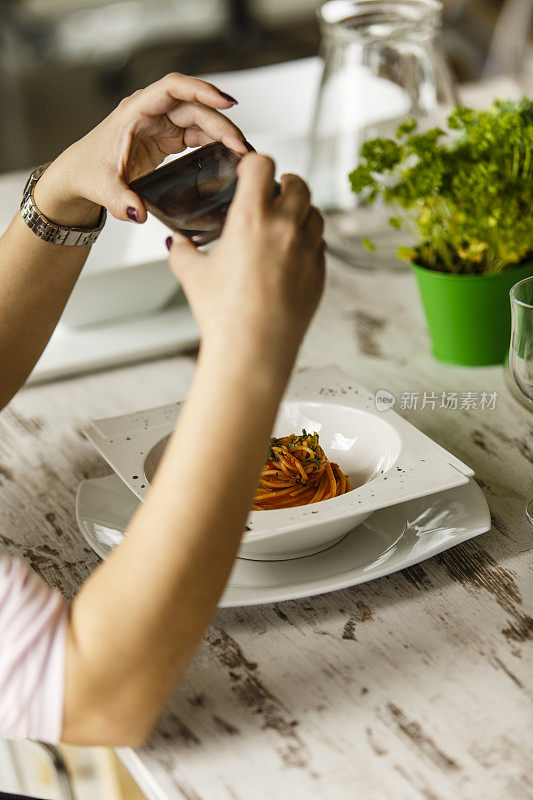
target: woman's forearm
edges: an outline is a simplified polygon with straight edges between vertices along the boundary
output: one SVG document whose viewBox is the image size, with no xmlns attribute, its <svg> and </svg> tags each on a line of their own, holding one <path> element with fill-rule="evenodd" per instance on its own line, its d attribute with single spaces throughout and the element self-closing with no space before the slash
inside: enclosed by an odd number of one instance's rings
<svg viewBox="0 0 533 800">
<path fill-rule="evenodd" d="M 129 525 L 123 542 L 83 587 L 72 607 L 68 632 L 66 686 L 63 737 L 67 742 L 92 744 L 137 744 L 144 740 L 195 649 L 215 609 L 233 564 L 267 450 L 268 437 L 300 343 L 320 297 L 324 276 L 323 219 L 310 205 L 309 190 L 297 176 L 282 176 L 280 197 L 274 198 L 274 163 L 268 158 L 250 154 L 239 164 L 237 189 L 219 244 L 207 254 L 200 253 L 183 237 L 173 238 L 169 263 L 178 276 L 203 334 L 199 363 L 193 384 L 146 500 Z"/>
<path fill-rule="evenodd" d="M 124 542 L 82 589 L 72 608 L 68 641 L 64 739 L 73 743 L 140 742 L 147 735 L 196 647 L 213 614 L 233 564 L 258 479 L 275 414 L 289 374 L 293 353 L 287 353 L 285 361 L 270 364 L 259 346 L 248 345 L 233 358 L 231 348 L 202 351 L 194 382 L 147 499 L 131 522 Z"/>
<path fill-rule="evenodd" d="M 88 255 L 90 247 L 68 247 L 47 243 L 38 238 L 26 225 L 19 212 L 0 240 L 0 409 L 5 406 L 27 378 L 45 347 L 56 325 Z M 95 204 L 85 201 L 73 202 L 62 187 L 60 167 L 55 162 L 36 184 L 35 196 L 39 209 L 51 220 L 64 225 L 90 226 L 96 223 L 100 210 Z"/>
</svg>

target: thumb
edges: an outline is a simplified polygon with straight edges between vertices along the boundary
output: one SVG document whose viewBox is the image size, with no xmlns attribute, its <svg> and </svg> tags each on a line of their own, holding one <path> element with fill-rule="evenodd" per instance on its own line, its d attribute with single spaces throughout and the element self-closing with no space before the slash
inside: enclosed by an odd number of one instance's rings
<svg viewBox="0 0 533 800">
<path fill-rule="evenodd" d="M 176 232 L 166 238 L 166 247 L 169 251 L 169 267 L 185 289 L 189 281 L 189 276 L 197 273 L 198 267 L 205 256 L 205 254 L 198 251 L 195 245 L 185 236 Z"/>
<path fill-rule="evenodd" d="M 136 193 L 131 190 L 125 180 L 117 175 L 107 193 L 106 201 L 105 205 L 109 212 L 116 218 L 120 220 L 143 223 L 147 220 L 147 212 L 141 200 Z"/>
</svg>

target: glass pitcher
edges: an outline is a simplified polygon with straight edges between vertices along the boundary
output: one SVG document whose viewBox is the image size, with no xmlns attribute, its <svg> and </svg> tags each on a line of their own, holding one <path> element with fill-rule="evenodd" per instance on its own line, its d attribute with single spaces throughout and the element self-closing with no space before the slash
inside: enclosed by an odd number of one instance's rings
<svg viewBox="0 0 533 800">
<path fill-rule="evenodd" d="M 327 215 L 326 239 L 329 249 L 350 263 L 367 268 L 401 269 L 407 266 L 396 257 L 398 246 L 410 243 L 402 233 L 390 228 L 387 222 L 392 213 L 378 203 L 369 208 L 351 192 L 348 175 L 357 165 L 360 148 L 365 140 L 379 136 L 394 137 L 398 123 L 413 117 L 419 120 L 421 129 L 444 123 L 447 115 L 457 103 L 454 84 L 435 41 L 440 24 L 441 3 L 435 0 L 328 0 L 318 11 L 323 39 L 324 70 L 311 133 L 309 175 L 314 201 Z M 368 238 L 377 249 L 370 253 L 363 245 Z"/>
</svg>

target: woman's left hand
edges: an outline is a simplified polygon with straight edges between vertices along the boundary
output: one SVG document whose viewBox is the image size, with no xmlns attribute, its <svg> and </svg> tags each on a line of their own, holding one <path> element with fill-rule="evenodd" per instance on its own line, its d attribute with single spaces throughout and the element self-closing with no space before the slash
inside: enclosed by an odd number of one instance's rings
<svg viewBox="0 0 533 800">
<path fill-rule="evenodd" d="M 154 169 L 169 155 L 214 141 L 220 141 L 242 156 L 251 150 L 242 133 L 221 111 L 231 108 L 237 102 L 206 81 L 173 72 L 158 81 L 124 99 L 111 114 L 85 136 L 67 149 L 51 164 L 36 185 L 35 194 L 36 203 L 44 214 L 60 224 L 79 225 L 91 224 L 98 216 L 102 205 L 117 219 L 145 222 L 147 214 L 142 201 L 127 185 L 132 180 Z"/>
</svg>

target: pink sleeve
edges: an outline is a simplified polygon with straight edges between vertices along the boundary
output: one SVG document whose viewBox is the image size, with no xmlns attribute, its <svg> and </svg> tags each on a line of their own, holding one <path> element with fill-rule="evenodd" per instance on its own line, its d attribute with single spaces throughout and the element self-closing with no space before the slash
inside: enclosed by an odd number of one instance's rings
<svg viewBox="0 0 533 800">
<path fill-rule="evenodd" d="M 59 740 L 61 732 L 64 693 L 66 624 L 68 607 L 58 592 L 52 589 L 21 561 L 0 554 L 0 737 L 22 737 L 54 743 Z"/>
</svg>

